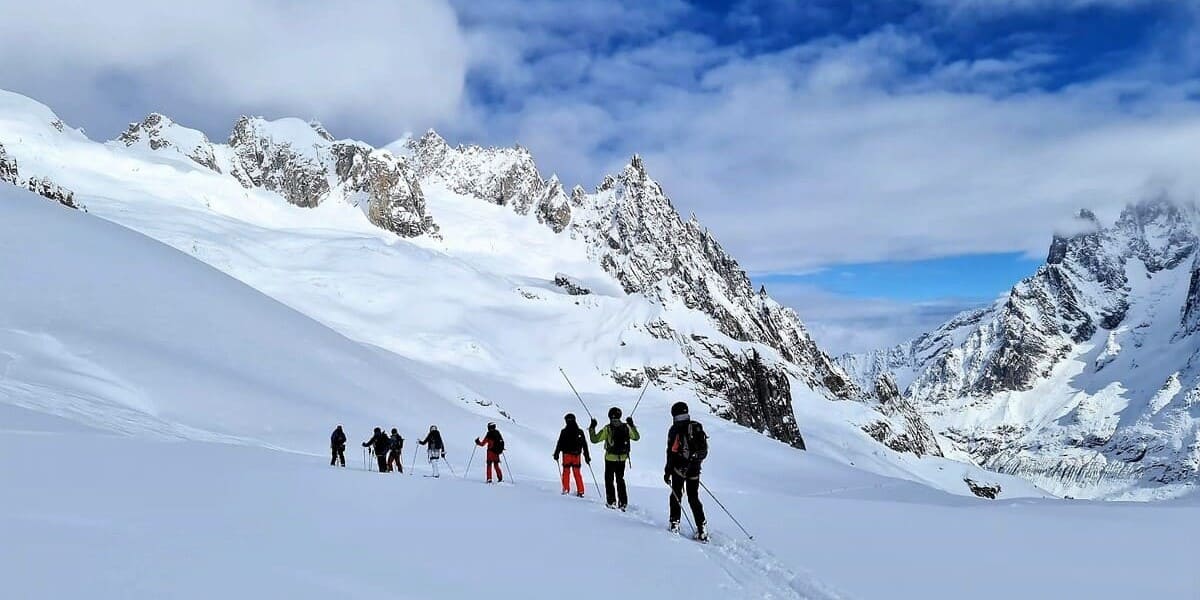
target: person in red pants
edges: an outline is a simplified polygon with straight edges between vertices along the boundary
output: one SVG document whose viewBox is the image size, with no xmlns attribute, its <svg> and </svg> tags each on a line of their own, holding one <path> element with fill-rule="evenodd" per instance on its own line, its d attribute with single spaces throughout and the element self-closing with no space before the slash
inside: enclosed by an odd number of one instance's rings
<svg viewBox="0 0 1200 600">
<path fill-rule="evenodd" d="M 573 475 L 576 486 L 576 496 L 581 497 L 585 495 L 584 481 L 581 472 L 581 454 L 584 461 L 590 465 L 591 460 L 587 442 L 584 432 L 578 425 L 574 414 L 569 413 L 564 416 L 565 426 L 561 431 L 553 456 L 557 462 L 562 454 L 562 465 L 561 478 L 563 495 L 570 494 L 570 480 Z"/>
<path fill-rule="evenodd" d="M 503 482 L 503 474 L 501 470 L 501 455 L 504 451 L 504 441 L 494 422 L 488 424 L 488 431 L 482 439 L 476 439 L 475 442 L 478 446 L 487 448 L 486 455 L 486 483 L 493 483 L 493 469 L 494 467 L 497 482 Z"/>
</svg>

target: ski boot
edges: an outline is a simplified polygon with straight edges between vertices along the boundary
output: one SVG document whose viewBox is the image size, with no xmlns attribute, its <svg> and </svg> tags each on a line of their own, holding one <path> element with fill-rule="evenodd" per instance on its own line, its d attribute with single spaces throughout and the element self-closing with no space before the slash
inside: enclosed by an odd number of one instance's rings
<svg viewBox="0 0 1200 600">
<path fill-rule="evenodd" d="M 563 490 L 560 494 L 565 496 L 569 494 L 570 493 L 569 490 Z"/>
<path fill-rule="evenodd" d="M 584 497 L 584 493 L 582 492 L 579 492 L 575 493 L 576 498 L 577 497 L 582 498 Z"/>
<path fill-rule="evenodd" d="M 709 540 L 709 536 L 706 525 L 705 523 L 700 523 L 697 528 L 694 538 L 697 541 L 707 543 Z"/>
<path fill-rule="evenodd" d="M 606 506 L 609 509 L 616 509 L 617 507 L 618 506 L 614 503 L 607 503 Z"/>
<path fill-rule="evenodd" d="M 627 504 L 620 504 L 618 505 L 618 509 L 622 512 L 626 512 L 627 510 Z"/>
<path fill-rule="evenodd" d="M 675 534 L 680 534 L 680 527 L 678 521 L 672 521 L 669 525 L 668 531 Z"/>
</svg>

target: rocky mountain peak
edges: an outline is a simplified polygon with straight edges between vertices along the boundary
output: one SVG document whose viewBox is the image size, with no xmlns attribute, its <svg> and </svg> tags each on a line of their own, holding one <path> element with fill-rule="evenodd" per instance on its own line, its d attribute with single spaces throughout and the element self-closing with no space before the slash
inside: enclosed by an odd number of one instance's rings
<svg viewBox="0 0 1200 600">
<path fill-rule="evenodd" d="M 198 164 L 214 171 L 220 172 L 213 145 L 202 132 L 179 125 L 161 113 L 153 112 L 138 123 L 130 123 L 127 129 L 118 136 L 117 140 L 127 147 L 142 146 L 154 151 L 171 150 L 180 154 Z"/>
</svg>

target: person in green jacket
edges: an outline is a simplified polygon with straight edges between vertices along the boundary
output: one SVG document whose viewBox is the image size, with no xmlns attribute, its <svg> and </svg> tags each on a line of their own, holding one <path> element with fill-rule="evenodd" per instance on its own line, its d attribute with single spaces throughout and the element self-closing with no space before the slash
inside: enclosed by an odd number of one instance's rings
<svg viewBox="0 0 1200 600">
<path fill-rule="evenodd" d="M 623 511 L 627 509 L 628 501 L 624 475 L 631 448 L 631 442 L 639 440 L 640 435 L 631 417 L 621 421 L 622 410 L 614 406 L 608 411 L 609 423 L 597 432 L 597 421 L 592 418 L 588 430 L 591 443 L 604 442 L 605 456 L 605 489 L 608 508 L 617 508 Z"/>
</svg>

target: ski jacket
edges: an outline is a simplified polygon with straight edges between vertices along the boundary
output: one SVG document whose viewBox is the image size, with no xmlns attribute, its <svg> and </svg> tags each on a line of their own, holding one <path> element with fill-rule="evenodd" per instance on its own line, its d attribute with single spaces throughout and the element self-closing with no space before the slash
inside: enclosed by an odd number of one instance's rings
<svg viewBox="0 0 1200 600">
<path fill-rule="evenodd" d="M 576 425 L 565 427 L 561 430 L 554 452 L 556 460 L 560 454 L 582 455 L 590 462 L 590 455 L 584 431 Z"/>
<path fill-rule="evenodd" d="M 372 447 L 376 455 L 385 456 L 390 445 L 390 441 L 387 435 L 382 432 L 373 435 L 371 439 L 361 445 L 365 447 Z"/>
<path fill-rule="evenodd" d="M 609 462 L 626 462 L 629 458 L 630 454 L 615 454 L 609 451 L 610 447 L 611 429 L 615 424 L 629 427 L 629 436 L 631 442 L 640 440 L 640 434 L 635 426 L 618 421 L 613 421 L 606 425 L 598 432 L 589 425 L 589 435 L 591 443 L 605 442 L 605 460 Z"/>
<path fill-rule="evenodd" d="M 430 431 L 426 437 L 418 442 L 421 445 L 428 445 L 430 450 L 444 450 L 444 446 L 440 431 Z"/>
<path fill-rule="evenodd" d="M 501 443 L 501 435 L 498 430 L 489 430 L 482 439 L 477 439 L 476 444 L 481 447 L 486 447 L 489 453 L 498 453 L 497 450 Z"/>
<path fill-rule="evenodd" d="M 389 449 L 396 452 L 402 452 L 404 440 L 399 434 L 392 434 L 389 440 Z"/>
<path fill-rule="evenodd" d="M 331 435 L 331 447 L 335 449 L 345 449 L 347 438 L 344 432 L 340 429 L 335 429 Z"/>
<path fill-rule="evenodd" d="M 683 438 L 689 434 L 690 419 L 675 422 L 669 429 L 667 439 L 666 462 L 665 470 L 667 474 L 676 473 L 690 479 L 699 478 L 701 470 L 701 462 L 688 460 L 679 453 Z"/>
</svg>

